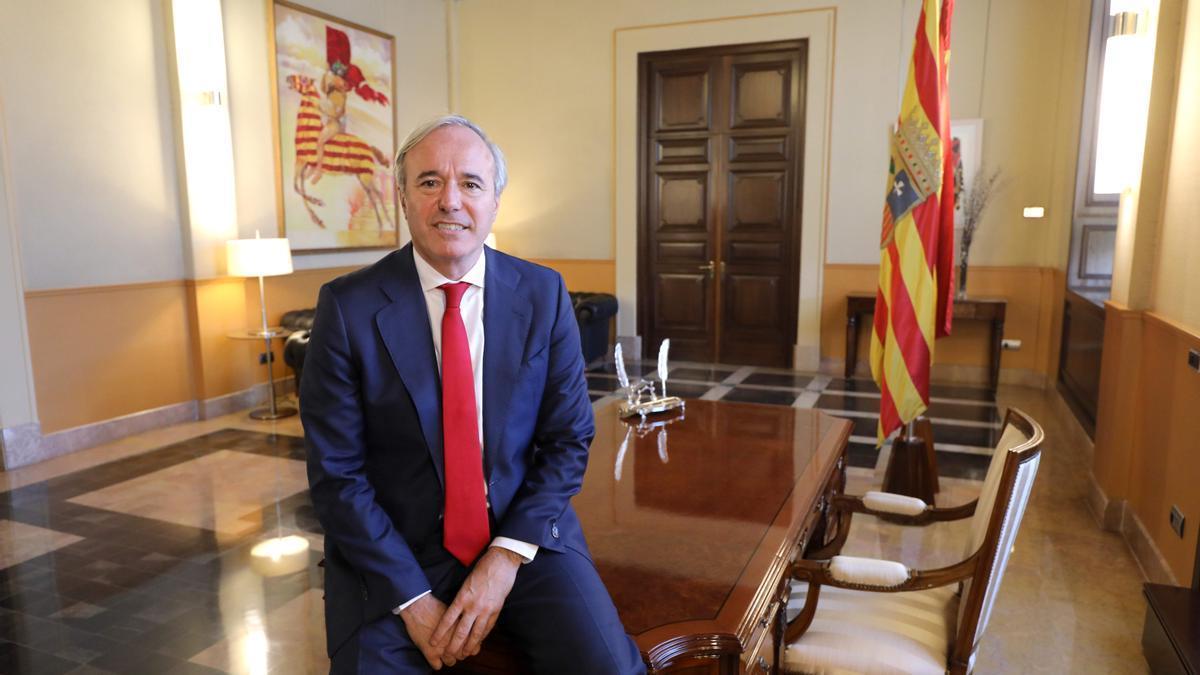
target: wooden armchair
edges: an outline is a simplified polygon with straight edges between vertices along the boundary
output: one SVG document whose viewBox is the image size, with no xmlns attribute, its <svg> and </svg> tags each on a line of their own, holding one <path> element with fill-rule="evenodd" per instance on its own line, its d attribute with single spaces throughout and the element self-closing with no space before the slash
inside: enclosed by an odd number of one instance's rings
<svg viewBox="0 0 1200 675">
<path fill-rule="evenodd" d="M 1038 469 L 1044 433 L 1038 424 L 1022 412 L 1011 408 L 978 499 L 973 503 L 950 509 L 939 509 L 910 501 L 874 496 L 838 499 L 835 506 L 848 517 L 827 549 L 838 549 L 845 542 L 849 513 L 884 514 L 915 524 L 973 516 L 962 561 L 933 570 L 912 570 L 897 562 L 840 556 L 824 560 L 802 559 L 792 565 L 793 591 L 785 637 L 783 671 L 798 673 L 855 672 L 940 673 L 965 674 L 973 669 L 976 650 L 988 621 Z"/>
</svg>

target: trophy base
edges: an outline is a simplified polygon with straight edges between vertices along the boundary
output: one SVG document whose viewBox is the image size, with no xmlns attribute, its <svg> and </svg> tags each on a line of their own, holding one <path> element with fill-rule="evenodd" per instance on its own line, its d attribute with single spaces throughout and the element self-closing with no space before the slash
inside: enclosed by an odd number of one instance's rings
<svg viewBox="0 0 1200 675">
<path fill-rule="evenodd" d="M 619 406 L 618 413 L 621 418 L 636 416 L 645 417 L 649 415 L 660 413 L 675 409 L 681 409 L 685 407 L 685 401 L 675 396 L 671 396 L 638 403 L 624 403 Z"/>
</svg>

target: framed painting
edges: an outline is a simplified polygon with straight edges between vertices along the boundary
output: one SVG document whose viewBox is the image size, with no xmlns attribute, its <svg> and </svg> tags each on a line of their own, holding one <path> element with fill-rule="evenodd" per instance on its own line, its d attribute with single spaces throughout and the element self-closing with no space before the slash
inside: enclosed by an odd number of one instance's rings
<svg viewBox="0 0 1200 675">
<path fill-rule="evenodd" d="M 395 41 L 393 36 L 280 0 L 268 0 L 275 138 L 277 211 L 281 230 L 295 252 L 397 247 L 398 243 L 398 209 L 391 163 L 397 144 L 394 112 L 395 90 Z"/>
<path fill-rule="evenodd" d="M 981 167 L 983 132 L 983 119 L 978 119 L 951 120 L 951 146 L 955 156 L 954 164 L 955 178 L 955 226 L 961 230 L 964 220 L 963 202 L 967 194 L 973 187 L 975 178 Z"/>
</svg>

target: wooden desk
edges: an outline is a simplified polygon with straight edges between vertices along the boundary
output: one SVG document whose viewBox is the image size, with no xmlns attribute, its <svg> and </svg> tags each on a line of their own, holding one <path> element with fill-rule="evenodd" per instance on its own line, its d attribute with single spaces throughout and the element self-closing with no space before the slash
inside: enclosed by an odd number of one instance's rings
<svg viewBox="0 0 1200 675">
<path fill-rule="evenodd" d="M 991 325 L 989 376 L 989 386 L 994 391 L 998 384 L 1001 355 L 1001 348 L 1007 301 L 1003 299 L 970 297 L 953 301 L 953 319 L 989 321 Z M 874 314 L 876 295 L 872 293 L 852 293 L 847 295 L 846 357 L 844 376 L 848 379 L 853 376 L 857 360 L 857 350 L 860 319 L 863 315 Z"/>
<path fill-rule="evenodd" d="M 772 673 L 779 657 L 788 585 L 784 579 L 785 568 L 807 544 L 821 545 L 835 529 L 824 524 L 831 495 L 844 487 L 845 453 L 851 423 L 814 410 L 743 403 L 688 400 L 685 418 L 668 425 L 665 457 L 659 453 L 656 429 L 643 437 L 633 433 L 623 455 L 619 449 L 629 427 L 617 417 L 615 404 L 597 411 L 597 430 L 582 491 L 573 501 L 582 522 L 596 566 L 612 596 L 627 631 L 634 637 L 651 672 L 726 673 Z M 501 659 L 490 645 L 481 654 L 453 672 L 522 672 L 511 655 Z"/>
</svg>

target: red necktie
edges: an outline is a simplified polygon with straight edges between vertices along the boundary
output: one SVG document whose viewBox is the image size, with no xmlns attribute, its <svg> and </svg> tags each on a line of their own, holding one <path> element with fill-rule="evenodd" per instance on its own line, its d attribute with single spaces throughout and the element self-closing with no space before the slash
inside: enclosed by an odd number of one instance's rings
<svg viewBox="0 0 1200 675">
<path fill-rule="evenodd" d="M 441 326 L 443 422 L 445 483 L 444 548 L 466 566 L 470 566 L 487 545 L 490 537 L 485 496 L 473 370 L 468 340 L 460 308 L 461 299 L 469 285 L 466 281 L 439 286 L 445 292 L 446 306 Z"/>
</svg>

